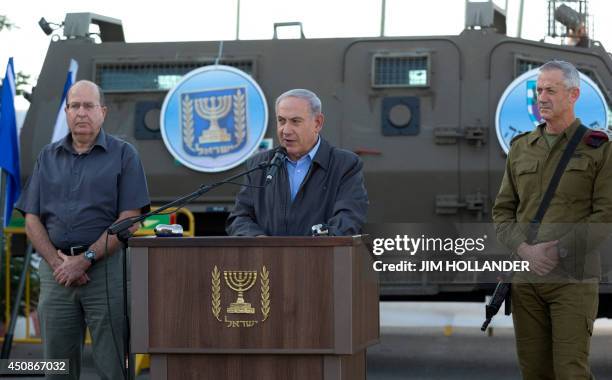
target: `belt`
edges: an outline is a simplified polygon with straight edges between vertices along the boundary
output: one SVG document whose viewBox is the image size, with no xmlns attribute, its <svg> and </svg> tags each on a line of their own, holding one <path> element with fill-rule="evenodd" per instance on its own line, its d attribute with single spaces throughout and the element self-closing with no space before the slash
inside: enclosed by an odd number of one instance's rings
<svg viewBox="0 0 612 380">
<path fill-rule="evenodd" d="M 88 250 L 88 246 L 83 245 L 80 245 L 76 246 L 72 246 L 65 249 L 60 249 L 60 251 L 66 255 L 73 256 L 75 256 L 87 251 Z"/>
</svg>

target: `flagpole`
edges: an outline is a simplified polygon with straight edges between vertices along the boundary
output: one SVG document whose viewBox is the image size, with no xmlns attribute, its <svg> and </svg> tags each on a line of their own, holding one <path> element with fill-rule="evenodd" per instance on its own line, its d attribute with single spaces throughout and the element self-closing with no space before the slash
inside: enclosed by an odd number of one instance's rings
<svg viewBox="0 0 612 380">
<path fill-rule="evenodd" d="M 7 174 L 4 169 L 0 168 L 1 175 L 0 178 L 0 239 L 3 239 L 4 233 L 4 219 L 6 204 L 6 190 Z M 0 244 L 4 241 L 0 240 Z"/>
<path fill-rule="evenodd" d="M 5 249 L 5 238 L 4 219 L 6 204 L 6 190 L 7 174 L 4 169 L 0 168 L 0 270 L 1 272 L 2 265 Z"/>
</svg>

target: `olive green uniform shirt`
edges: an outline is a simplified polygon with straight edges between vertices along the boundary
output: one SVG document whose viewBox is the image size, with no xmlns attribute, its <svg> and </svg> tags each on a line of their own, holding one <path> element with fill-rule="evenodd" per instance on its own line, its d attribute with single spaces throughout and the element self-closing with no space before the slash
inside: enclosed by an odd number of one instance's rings
<svg viewBox="0 0 612 380">
<path fill-rule="evenodd" d="M 567 166 L 540 227 L 537 237 L 537 242 L 560 240 L 559 249 L 563 256 L 579 260 L 578 265 L 583 267 L 585 275 L 589 277 L 596 277 L 600 276 L 599 259 L 587 258 L 586 254 L 595 250 L 610 233 L 608 225 L 612 220 L 612 144 L 606 142 L 597 148 L 587 145 L 584 137 L 578 145 Z M 513 140 L 507 160 L 503 180 L 493 208 L 493 219 L 499 241 L 514 253 L 520 244 L 526 241 L 526 233 L 529 222 L 535 215 L 562 155 L 568 143 L 580 124 L 580 120 L 576 119 L 554 142 L 550 148 L 543 134 L 545 124 L 539 125 L 534 131 L 517 137 Z M 584 261 L 588 263 L 584 268 Z"/>
</svg>

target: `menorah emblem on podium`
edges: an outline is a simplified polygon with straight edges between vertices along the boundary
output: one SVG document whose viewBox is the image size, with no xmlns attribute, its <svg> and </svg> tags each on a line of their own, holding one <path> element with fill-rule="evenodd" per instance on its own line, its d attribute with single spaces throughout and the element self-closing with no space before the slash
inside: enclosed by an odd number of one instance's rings
<svg viewBox="0 0 612 380">
<path fill-rule="evenodd" d="M 227 142 L 231 141 L 231 137 L 227 131 L 219 126 L 218 120 L 226 116 L 232 108 L 232 98 L 229 94 L 224 96 L 212 96 L 203 98 L 195 99 L 195 109 L 198 115 L 204 119 L 208 120 L 210 124 L 209 128 L 201 133 L 199 140 L 199 144 L 222 142 Z"/>
<path fill-rule="evenodd" d="M 230 304 L 230 305 L 227 309 L 227 313 L 234 314 L 254 314 L 255 310 L 250 303 L 245 302 L 244 297 L 244 293 L 252 287 L 256 283 L 257 277 L 257 271 L 224 271 L 224 276 L 226 284 L 233 290 L 237 292 L 238 294 L 236 302 Z"/>
</svg>

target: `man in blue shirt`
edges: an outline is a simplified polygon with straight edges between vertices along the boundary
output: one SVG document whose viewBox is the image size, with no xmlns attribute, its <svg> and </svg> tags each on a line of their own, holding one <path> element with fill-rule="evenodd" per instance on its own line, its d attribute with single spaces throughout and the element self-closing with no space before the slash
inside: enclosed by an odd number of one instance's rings
<svg viewBox="0 0 612 380">
<path fill-rule="evenodd" d="M 350 235 L 359 234 L 366 219 L 368 200 L 362 171 L 363 163 L 354 153 L 331 146 L 320 134 L 324 121 L 320 99 L 308 89 L 293 89 L 282 94 L 276 101 L 277 136 L 280 144 L 287 152 L 285 163 L 272 183 L 264 188 L 244 186 L 237 196 L 235 208 L 228 218 L 227 234 L 241 236 L 280 235 L 310 235 L 312 225 L 327 224 L 330 235 Z M 263 162 L 269 162 L 275 151 L 269 151 L 257 155 L 247 161 L 247 167 L 252 168 Z M 246 184 L 260 186 L 265 185 L 265 175 L 259 170 L 246 177 Z"/>
<path fill-rule="evenodd" d="M 288 173 L 291 195 L 292 202 L 294 200 L 301 185 L 310 167 L 312 160 L 313 160 L 320 145 L 320 138 L 316 144 L 307 154 L 295 161 L 288 157 L 286 159 L 286 166 Z"/>
<path fill-rule="evenodd" d="M 40 285 L 39 313 L 45 359 L 69 359 L 69 375 L 47 375 L 49 379 L 79 379 L 86 326 L 90 330 L 93 346 L 93 359 L 101 379 L 114 380 L 123 378 L 122 360 L 123 356 L 121 262 L 118 252 L 120 244 L 115 236 L 107 237 L 106 229 L 115 222 L 147 211 L 150 203 L 144 171 L 136 149 L 130 144 L 105 133 L 102 127 L 107 111 L 102 91 L 94 82 L 78 81 L 69 90 L 65 107 L 66 117 L 70 131 L 63 139 L 45 146 L 39 155 L 31 177 L 24 188 L 16 208 L 25 214 L 25 225 L 27 236 L 43 259 L 39 267 Z"/>
</svg>

